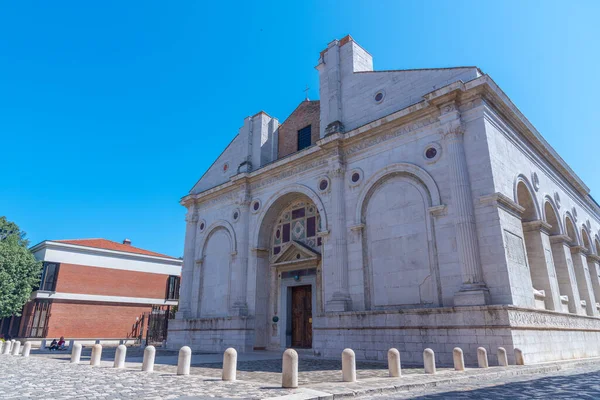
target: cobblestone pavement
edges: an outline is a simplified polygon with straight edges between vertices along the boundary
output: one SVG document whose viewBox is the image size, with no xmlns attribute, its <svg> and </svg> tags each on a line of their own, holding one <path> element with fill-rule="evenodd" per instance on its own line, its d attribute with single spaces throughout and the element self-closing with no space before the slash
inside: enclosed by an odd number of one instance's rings
<svg viewBox="0 0 600 400">
<path fill-rule="evenodd" d="M 111 363 L 105 362 L 100 368 L 82 364 L 74 364 L 45 357 L 35 356 L 28 358 L 4 355 L 0 357 L 0 398 L 5 399 L 135 399 L 169 399 L 190 398 L 199 399 L 215 397 L 220 398 L 261 398 L 288 395 L 295 392 L 266 384 L 242 381 L 228 382 L 198 375 L 182 376 L 160 373 L 143 373 L 139 370 L 126 369 L 122 370 L 111 368 Z"/>
<path fill-rule="evenodd" d="M 478 379 L 449 384 L 436 388 L 431 388 L 423 391 L 400 392 L 387 395 L 359 397 L 361 399 L 388 400 L 395 399 L 399 400 L 410 399 L 427 400 L 470 399 L 514 400 L 523 399 L 547 399 L 551 400 L 576 399 L 600 399 L 600 365 L 596 365 L 542 375 L 518 376 L 503 377 L 494 379 Z"/>
</svg>

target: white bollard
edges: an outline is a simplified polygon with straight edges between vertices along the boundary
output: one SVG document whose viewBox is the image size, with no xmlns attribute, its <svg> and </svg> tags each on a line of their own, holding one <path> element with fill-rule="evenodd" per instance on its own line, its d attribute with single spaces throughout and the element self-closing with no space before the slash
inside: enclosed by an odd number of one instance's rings
<svg viewBox="0 0 600 400">
<path fill-rule="evenodd" d="M 117 347 L 115 354 L 114 362 L 113 367 L 116 368 L 124 368 L 125 366 L 125 361 L 127 349 L 128 348 L 124 345 L 122 344 Z"/>
<path fill-rule="evenodd" d="M 80 361 L 82 349 L 82 345 L 78 343 L 74 343 L 73 345 L 70 362 L 73 363 L 79 363 Z"/>
<path fill-rule="evenodd" d="M 507 352 L 506 352 L 505 348 L 501 347 L 499 347 L 497 351 L 497 354 L 499 366 L 508 366 Z"/>
<path fill-rule="evenodd" d="M 144 353 L 143 359 L 142 370 L 144 372 L 153 372 L 155 359 L 155 355 L 156 351 L 155 347 L 150 345 L 145 348 Z"/>
<path fill-rule="evenodd" d="M 4 345 L 5 343 L 4 341 L 0 341 L 0 354 L 4 353 L 3 352 Z"/>
<path fill-rule="evenodd" d="M 180 349 L 179 353 L 177 369 L 177 375 L 190 375 L 190 368 L 192 351 L 189 346 L 184 346 Z"/>
<path fill-rule="evenodd" d="M 90 361 L 90 365 L 93 366 L 99 366 L 101 362 L 102 349 L 102 345 L 100 344 L 96 344 L 92 347 L 92 351 Z"/>
<path fill-rule="evenodd" d="M 237 351 L 233 348 L 228 348 L 224 353 L 223 360 L 222 381 L 236 381 L 237 363 Z"/>
<path fill-rule="evenodd" d="M 22 355 L 24 357 L 29 357 L 31 349 L 31 342 L 27 341 L 24 345 Z"/>
<path fill-rule="evenodd" d="M 515 348 L 514 351 L 516 365 L 525 365 L 524 355 L 521 349 Z"/>
<path fill-rule="evenodd" d="M 388 358 L 388 362 L 389 376 L 392 377 L 401 377 L 401 365 L 400 354 L 398 350 L 394 348 L 389 349 L 387 354 Z"/>
<path fill-rule="evenodd" d="M 282 388 L 298 388 L 298 355 L 296 351 L 292 349 L 288 349 L 283 353 L 282 368 Z"/>
<path fill-rule="evenodd" d="M 5 341 L 2 353 L 4 355 L 9 355 L 11 350 L 11 342 L 9 341 Z"/>
<path fill-rule="evenodd" d="M 435 355 L 433 350 L 429 348 L 426 348 L 423 353 L 425 373 L 430 374 L 436 374 L 436 370 Z"/>
<path fill-rule="evenodd" d="M 463 371 L 465 370 L 464 357 L 463 351 L 459 347 L 455 347 L 453 350 L 453 354 L 454 368 L 457 371 Z"/>
<path fill-rule="evenodd" d="M 15 341 L 12 347 L 11 354 L 14 355 L 19 355 L 21 344 L 21 342 L 19 341 Z"/>
<path fill-rule="evenodd" d="M 479 368 L 488 368 L 489 366 L 486 348 L 480 347 L 477 350 L 477 354 L 478 364 Z"/>
<path fill-rule="evenodd" d="M 342 353 L 342 377 L 344 382 L 356 382 L 356 369 L 355 354 L 352 349 L 346 348 Z"/>
</svg>

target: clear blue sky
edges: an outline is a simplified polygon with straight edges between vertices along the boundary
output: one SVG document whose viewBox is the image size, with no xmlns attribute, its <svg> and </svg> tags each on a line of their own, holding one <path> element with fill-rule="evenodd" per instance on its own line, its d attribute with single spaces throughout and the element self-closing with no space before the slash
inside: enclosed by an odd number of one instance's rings
<svg viewBox="0 0 600 400">
<path fill-rule="evenodd" d="M 600 90 L 600 1 L 421 1 L 344 1 L 250 2 L 150 1 L 56 2 L 4 2 L 0 10 L 0 202 L 0 213 L 19 224 L 34 245 L 41 240 L 98 237 L 119 241 L 128 236 L 134 245 L 175 256 L 182 255 L 186 211 L 178 202 L 236 134 L 245 117 L 262 110 L 283 120 L 303 98 L 305 84 L 311 86 L 309 97 L 318 98 L 317 54 L 333 39 L 350 34 L 374 56 L 375 69 L 399 69 L 476 65 L 490 75 L 599 198 L 600 184 L 597 165 L 600 146 L 600 115 L 596 97 Z"/>
</svg>

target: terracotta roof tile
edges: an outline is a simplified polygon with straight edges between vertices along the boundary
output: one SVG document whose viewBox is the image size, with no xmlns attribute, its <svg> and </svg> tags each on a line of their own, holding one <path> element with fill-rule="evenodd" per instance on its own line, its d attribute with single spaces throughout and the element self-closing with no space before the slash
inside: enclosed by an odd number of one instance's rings
<svg viewBox="0 0 600 400">
<path fill-rule="evenodd" d="M 58 240 L 54 241 L 57 242 L 75 245 L 96 248 L 117 251 L 139 254 L 153 256 L 171 258 L 175 258 L 170 256 L 146 250 L 129 245 L 124 244 L 112 241 L 105 239 L 71 239 L 69 240 Z"/>
</svg>

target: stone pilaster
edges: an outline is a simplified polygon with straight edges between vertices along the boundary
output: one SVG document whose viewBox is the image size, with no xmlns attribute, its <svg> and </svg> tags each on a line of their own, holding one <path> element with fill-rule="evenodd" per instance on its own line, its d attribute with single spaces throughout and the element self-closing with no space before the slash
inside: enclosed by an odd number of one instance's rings
<svg viewBox="0 0 600 400">
<path fill-rule="evenodd" d="M 249 255 L 249 225 L 250 205 L 251 199 L 248 184 L 242 187 L 242 193 L 237 202 L 238 208 L 240 215 L 235 227 L 238 234 L 238 253 L 236 254 L 235 269 L 233 276 L 233 283 L 232 287 L 234 300 L 232 306 L 232 315 L 244 316 L 248 315 L 247 294 L 247 279 Z"/>
<path fill-rule="evenodd" d="M 569 244 L 571 240 L 567 235 L 554 235 L 550 237 L 552 245 L 552 250 L 556 273 L 559 286 L 560 294 L 568 297 L 568 308 L 570 313 L 577 314 L 585 314 L 581 306 L 579 293 L 571 256 L 571 252 Z"/>
<path fill-rule="evenodd" d="M 189 208 L 186 217 L 186 230 L 184 246 L 184 257 L 181 277 L 180 298 L 177 319 L 191 318 L 192 287 L 194 280 L 195 249 L 198 217 L 197 208 L 195 203 L 185 205 Z"/>
<path fill-rule="evenodd" d="M 452 102 L 441 107 L 441 114 L 439 118 L 446 145 L 451 193 L 457 244 L 458 256 L 460 263 L 463 283 L 461 289 L 454 296 L 454 306 L 473 305 L 484 305 L 489 303 L 489 291 L 484 282 L 479 252 L 479 248 L 469 174 L 464 147 L 464 129 L 456 104 Z"/>
<path fill-rule="evenodd" d="M 531 274 L 532 282 L 534 289 L 545 291 L 545 308 L 549 310 L 562 311 L 559 287 L 552 255 L 550 240 L 548 232 L 551 226 L 543 221 L 539 220 L 537 221 L 527 222 L 523 223 L 523 228 L 529 266 Z"/>
<path fill-rule="evenodd" d="M 345 165 L 342 160 L 340 154 L 334 159 L 333 168 L 331 173 L 332 197 L 332 207 L 329 214 L 331 217 L 331 232 L 327 240 L 331 243 L 332 255 L 327 258 L 330 264 L 324 267 L 329 269 L 328 274 L 331 278 L 329 284 L 333 285 L 333 292 L 331 297 L 327 302 L 325 311 L 332 312 L 346 311 L 351 309 L 351 300 L 348 290 L 348 267 L 347 244 L 347 232 L 345 206 Z"/>
<path fill-rule="evenodd" d="M 593 288 L 596 304 L 593 305 L 595 310 L 598 310 L 596 305 L 600 300 L 600 259 L 597 255 L 589 254 L 587 256 L 587 261 L 591 283 Z"/>
<path fill-rule="evenodd" d="M 587 249 L 581 246 L 572 246 L 571 250 L 575 274 L 578 285 L 580 297 L 587 304 L 585 309 L 588 316 L 597 316 L 598 312 L 595 306 L 596 301 L 595 298 L 586 255 Z"/>
</svg>

